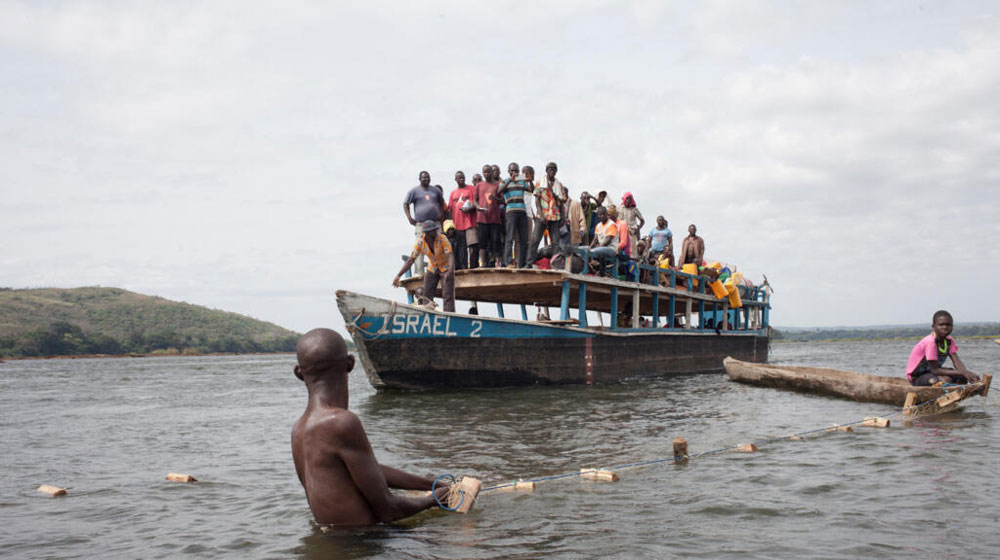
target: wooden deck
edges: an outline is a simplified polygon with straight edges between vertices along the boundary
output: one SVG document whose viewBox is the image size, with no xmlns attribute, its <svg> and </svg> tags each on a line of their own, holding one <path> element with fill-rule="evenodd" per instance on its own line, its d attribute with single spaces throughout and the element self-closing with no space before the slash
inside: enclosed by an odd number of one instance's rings
<svg viewBox="0 0 1000 560">
<path fill-rule="evenodd" d="M 721 310 L 727 300 L 720 300 L 710 293 L 701 294 L 696 287 L 693 292 L 680 288 L 662 287 L 595 276 L 575 274 L 557 270 L 495 268 L 463 270 L 455 272 L 455 291 L 457 300 L 510 304 L 518 304 L 557 307 L 561 305 L 564 281 L 570 280 L 570 307 L 577 308 L 580 285 L 586 285 L 587 309 L 610 313 L 612 289 L 616 287 L 619 300 L 619 310 L 637 297 L 641 314 L 649 315 L 653 314 L 653 294 L 659 294 L 659 312 L 664 315 L 669 296 L 675 296 L 676 311 L 682 314 L 687 301 L 692 303 L 693 311 L 697 311 L 699 302 L 705 302 L 707 310 L 710 304 L 717 304 Z M 409 294 L 422 287 L 422 276 L 415 276 L 400 281 Z M 440 298 L 440 289 L 436 295 Z M 752 305 L 757 302 L 746 302 Z"/>
</svg>

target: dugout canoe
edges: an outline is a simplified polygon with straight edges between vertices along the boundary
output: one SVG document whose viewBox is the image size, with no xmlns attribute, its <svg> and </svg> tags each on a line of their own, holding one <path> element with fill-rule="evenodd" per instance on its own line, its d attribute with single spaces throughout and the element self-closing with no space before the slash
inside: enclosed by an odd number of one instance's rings
<svg viewBox="0 0 1000 560">
<path fill-rule="evenodd" d="M 905 378 L 872 375 L 837 369 L 805 366 L 789 366 L 747 362 L 728 357 L 723 362 L 725 370 L 732 380 L 744 383 L 838 397 L 864 402 L 880 403 L 902 407 L 906 404 L 908 393 L 916 394 L 914 403 L 925 403 L 938 400 L 948 394 L 958 393 L 942 401 L 935 412 L 942 412 L 956 408 L 959 402 L 975 395 L 987 396 L 992 376 L 986 375 L 977 383 L 947 387 L 914 387 Z"/>
<path fill-rule="evenodd" d="M 618 381 L 630 378 L 722 371 L 722 360 L 728 355 L 751 361 L 767 361 L 769 341 L 769 292 L 763 288 L 743 289 L 741 307 L 734 308 L 705 289 L 707 279 L 671 272 L 629 278 L 596 276 L 559 270 L 475 269 L 455 272 L 455 290 L 460 310 L 476 303 L 479 313 L 448 312 L 412 302 L 423 282 L 419 276 L 402 281 L 410 302 L 399 302 L 342 290 L 337 292 L 338 307 L 357 347 L 358 357 L 371 384 L 378 389 L 447 389 L 557 384 L 586 384 Z"/>
</svg>

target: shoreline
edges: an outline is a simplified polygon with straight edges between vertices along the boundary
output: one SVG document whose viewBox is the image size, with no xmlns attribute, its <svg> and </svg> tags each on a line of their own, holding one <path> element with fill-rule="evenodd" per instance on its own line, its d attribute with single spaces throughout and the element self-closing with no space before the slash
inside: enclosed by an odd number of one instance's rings
<svg viewBox="0 0 1000 560">
<path fill-rule="evenodd" d="M 792 343 L 815 342 L 823 343 L 826 342 L 841 342 L 846 341 L 855 342 L 874 341 L 897 340 L 920 340 L 924 336 L 903 336 L 901 337 L 888 337 L 868 338 L 858 337 L 836 338 L 812 339 L 771 339 L 770 343 Z M 995 338 L 999 335 L 982 335 L 958 336 L 952 335 L 955 339 L 984 340 L 995 339 L 996 344 L 1000 344 L 1000 338 Z"/>
<path fill-rule="evenodd" d="M 171 353 L 160 352 L 158 353 L 130 354 L 90 354 L 68 355 L 39 356 L 23 357 L 4 357 L 0 358 L 0 363 L 7 361 L 43 360 L 66 359 L 90 359 L 113 358 L 138 358 L 161 357 L 195 357 L 218 356 L 261 355 L 271 355 L 290 354 L 294 356 L 295 352 L 290 351 L 288 352 L 261 352 L 239 353 Z"/>
</svg>

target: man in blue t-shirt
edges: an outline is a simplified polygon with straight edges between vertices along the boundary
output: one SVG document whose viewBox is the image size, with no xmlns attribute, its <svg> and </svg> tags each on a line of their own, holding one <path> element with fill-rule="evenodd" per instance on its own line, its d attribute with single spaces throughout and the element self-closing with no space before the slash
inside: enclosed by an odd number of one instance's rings
<svg viewBox="0 0 1000 560">
<path fill-rule="evenodd" d="M 422 170 L 419 174 L 419 185 L 411 189 L 405 197 L 403 205 L 404 212 L 410 224 L 415 227 L 415 238 L 420 238 L 423 231 L 422 226 L 423 222 L 430 220 L 440 223 L 446 211 L 446 204 L 442 190 L 438 187 L 431 185 L 429 172 Z M 416 274 L 423 274 L 424 268 L 424 260 L 421 255 L 416 262 Z M 410 209 L 411 204 L 413 208 L 413 215 Z"/>
<path fill-rule="evenodd" d="M 664 254 L 667 256 L 669 264 L 673 266 L 673 258 L 672 233 L 668 226 L 667 220 L 662 215 L 657 217 L 656 222 L 657 226 L 651 231 L 649 236 L 651 241 L 650 250 L 650 255 L 654 261 L 659 255 Z"/>
</svg>

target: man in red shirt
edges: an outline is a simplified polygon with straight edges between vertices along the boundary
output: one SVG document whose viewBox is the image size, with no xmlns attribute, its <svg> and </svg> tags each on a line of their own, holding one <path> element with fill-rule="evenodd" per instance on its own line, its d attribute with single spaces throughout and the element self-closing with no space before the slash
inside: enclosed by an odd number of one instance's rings
<svg viewBox="0 0 1000 560">
<path fill-rule="evenodd" d="M 476 200 L 478 207 L 478 212 L 476 220 L 478 240 L 480 247 L 479 255 L 481 267 L 495 267 L 501 258 L 502 247 L 501 242 L 502 237 L 501 198 L 498 194 L 498 184 L 494 180 L 493 165 L 483 165 L 483 181 L 475 185 Z"/>
<path fill-rule="evenodd" d="M 450 193 L 448 207 L 451 218 L 455 225 L 456 231 L 454 251 L 456 262 L 456 270 L 477 267 L 479 246 L 476 225 L 477 212 L 475 200 L 475 188 L 471 185 L 466 185 L 464 172 L 458 170 L 455 175 L 456 189 Z"/>
</svg>

